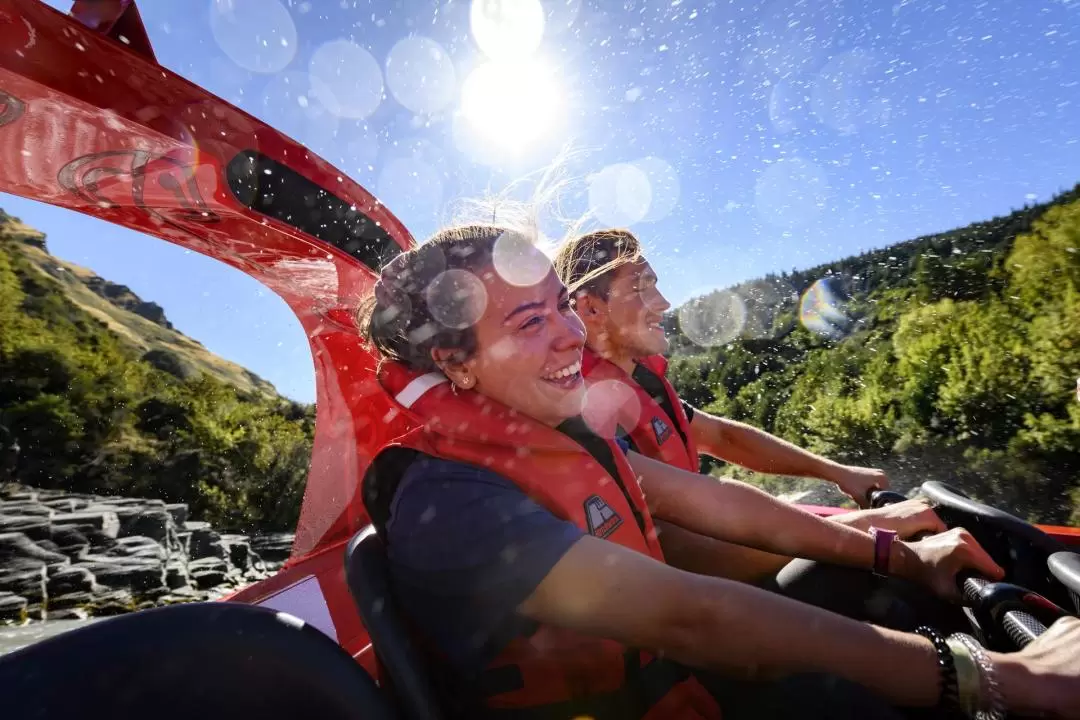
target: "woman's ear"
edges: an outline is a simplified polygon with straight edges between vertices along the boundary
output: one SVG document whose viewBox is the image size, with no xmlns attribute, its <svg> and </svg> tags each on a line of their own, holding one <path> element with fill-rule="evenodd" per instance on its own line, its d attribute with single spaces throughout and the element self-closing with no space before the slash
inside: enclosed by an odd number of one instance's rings
<svg viewBox="0 0 1080 720">
<path fill-rule="evenodd" d="M 476 377 L 470 370 L 468 361 L 460 350 L 433 348 L 431 352 L 432 360 L 451 381 L 456 386 L 465 389 L 470 389 L 476 385 Z"/>
</svg>

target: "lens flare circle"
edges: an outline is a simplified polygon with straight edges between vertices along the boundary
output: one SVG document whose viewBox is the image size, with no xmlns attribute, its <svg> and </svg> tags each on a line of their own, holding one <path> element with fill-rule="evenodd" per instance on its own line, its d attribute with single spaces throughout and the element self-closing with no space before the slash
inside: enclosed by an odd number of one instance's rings
<svg viewBox="0 0 1080 720">
<path fill-rule="evenodd" d="M 650 194 L 649 208 L 642 219 L 643 222 L 657 222 L 668 216 L 677 206 L 681 191 L 679 178 L 677 173 L 671 165 L 661 158 L 650 156 L 634 162 L 634 166 L 644 173 L 649 184 Z"/>
<path fill-rule="evenodd" d="M 798 302 L 800 296 L 790 284 L 778 277 L 758 279 L 741 284 L 735 289 L 745 308 L 745 321 L 739 336 L 746 338 L 764 338 L 773 336 L 773 324 L 779 310 Z"/>
<path fill-rule="evenodd" d="M 516 233 L 504 233 L 496 240 L 493 250 L 493 263 L 495 270 L 503 280 L 512 285 L 520 287 L 527 287 L 536 285 L 544 280 L 552 270 L 550 259 L 525 237 Z"/>
<path fill-rule="evenodd" d="M 588 179 L 588 194 L 590 211 L 601 223 L 611 226 L 629 226 L 643 221 L 649 213 L 652 203 L 653 191 L 649 178 L 642 169 L 631 163 L 617 163 L 606 167 Z"/>
<path fill-rule="evenodd" d="M 641 404 L 636 392 L 626 383 L 616 380 L 603 380 L 590 385 L 586 391 L 582 407 L 582 416 L 586 423 L 595 433 L 609 437 L 613 436 L 618 425 L 628 430 L 637 426 L 641 413 Z"/>
<path fill-rule="evenodd" d="M 361 120 L 367 118 L 378 108 L 383 96 L 383 81 L 381 69 L 370 53 L 349 40 L 337 39 L 321 45 L 312 56 L 309 66 L 312 93 L 327 109 L 338 117 Z"/>
<path fill-rule="evenodd" d="M 452 60 L 440 43 L 428 37 L 416 35 L 404 38 L 394 45 L 387 57 L 386 64 L 386 83 L 393 97 L 402 105 L 416 114 L 433 114 L 441 111 L 453 103 L 457 89 L 457 75 Z"/>
<path fill-rule="evenodd" d="M 481 318 L 486 310 L 488 298 L 484 283 L 472 273 L 463 269 L 451 268 L 439 274 L 429 285 L 425 292 L 425 298 L 430 313 L 437 322 L 447 328 L 461 330 L 472 326 Z"/>
<path fill-rule="evenodd" d="M 693 299 L 681 306 L 677 312 L 682 332 L 695 344 L 702 347 L 714 347 L 727 344 L 740 336 L 746 324 L 746 308 L 743 299 L 729 289 L 716 291 Z"/>
<path fill-rule="evenodd" d="M 274 126 L 283 133 L 324 155 L 335 138 L 340 120 L 312 96 L 310 90 L 310 80 L 305 72 L 284 72 L 271 77 L 263 92 L 263 108 L 266 118 L 274 117 Z"/>
<path fill-rule="evenodd" d="M 263 73 L 277 73 L 289 65 L 295 57 L 298 47 L 296 27 L 289 12 L 279 0 L 211 0 L 209 16 L 211 32 L 218 46 L 232 62 L 250 72 Z"/>
<path fill-rule="evenodd" d="M 821 278 L 813 283 L 801 296 L 799 306 L 799 321 L 807 329 L 816 334 L 832 338 L 844 336 L 852 322 L 842 310 L 843 303 L 834 291 L 828 278 Z"/>
</svg>

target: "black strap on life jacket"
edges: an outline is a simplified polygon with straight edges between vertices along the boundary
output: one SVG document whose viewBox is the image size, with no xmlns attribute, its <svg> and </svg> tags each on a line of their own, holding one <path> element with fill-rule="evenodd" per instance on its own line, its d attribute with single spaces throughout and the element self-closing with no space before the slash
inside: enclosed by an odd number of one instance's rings
<svg viewBox="0 0 1080 720">
<path fill-rule="evenodd" d="M 590 454 L 608 473 L 616 482 L 633 513 L 637 524 L 643 536 L 647 533 L 644 518 L 631 498 L 620 474 L 610 444 L 600 436 L 596 435 L 580 415 L 568 419 L 556 427 L 556 429 L 571 438 Z"/>
<path fill-rule="evenodd" d="M 654 373 L 647 367 L 641 363 L 637 363 L 631 378 L 640 385 L 660 406 L 667 415 L 685 445 L 689 444 L 687 435 L 679 422 L 671 399 L 661 378 Z"/>
</svg>

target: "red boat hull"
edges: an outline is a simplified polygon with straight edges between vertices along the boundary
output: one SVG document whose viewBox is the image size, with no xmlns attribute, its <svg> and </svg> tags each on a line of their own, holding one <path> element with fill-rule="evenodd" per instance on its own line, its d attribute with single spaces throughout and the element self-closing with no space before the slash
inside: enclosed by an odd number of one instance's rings
<svg viewBox="0 0 1080 720">
<path fill-rule="evenodd" d="M 291 560 L 280 574 L 233 597 L 239 600 L 317 608 L 323 603 L 339 643 L 361 657 L 369 643 L 345 586 L 341 553 L 344 543 L 368 522 L 355 493 L 373 451 L 402 432 L 385 397 L 373 382 L 374 360 L 359 342 L 351 318 L 352 310 L 374 283 L 374 272 L 340 248 L 246 206 L 230 188 L 226 169 L 242 153 L 255 151 L 283 165 L 363 213 L 405 250 L 415 243 L 403 225 L 368 192 L 335 167 L 286 136 L 152 61 L 152 54 L 119 42 L 35 0 L 8 0 L 0 9 L 0 191 L 85 213 L 213 257 L 256 278 L 283 299 L 297 316 L 309 339 L 315 367 L 317 408 L 315 437 L 309 477 Z M 310 583 L 271 599 L 275 594 L 310 577 L 316 578 L 315 594 Z M 112 2 L 117 13 L 134 5 Z M 102 29 L 112 29 L 114 17 Z"/>
<path fill-rule="evenodd" d="M 0 15 L 0 190 L 91 215 L 213 257 L 258 279 L 288 303 L 307 333 L 315 364 L 317 403 L 316 431 L 308 484 L 292 556 L 280 573 L 226 598 L 290 611 L 329 634 L 374 674 L 375 670 L 369 639 L 347 590 L 343 568 L 343 546 L 369 522 L 357 497 L 358 484 L 375 450 L 405 430 L 373 380 L 374 360 L 359 343 L 349 313 L 375 280 L 371 269 L 337 246 L 250 208 L 230 188 L 226 169 L 242 153 L 257 151 L 328 191 L 375 222 L 403 249 L 414 245 L 405 227 L 361 186 L 293 140 L 157 64 L 136 16 L 124 15 L 135 6 L 123 0 L 87 5 L 113 13 L 97 17 L 93 29 L 34 0 L 7 0 Z M 1042 528 L 1068 545 L 1080 547 L 1080 528 L 1046 527 Z M 138 41 L 126 45 L 105 35 L 119 26 Z M 814 507 L 806 509 L 825 515 L 843 510 Z"/>
</svg>

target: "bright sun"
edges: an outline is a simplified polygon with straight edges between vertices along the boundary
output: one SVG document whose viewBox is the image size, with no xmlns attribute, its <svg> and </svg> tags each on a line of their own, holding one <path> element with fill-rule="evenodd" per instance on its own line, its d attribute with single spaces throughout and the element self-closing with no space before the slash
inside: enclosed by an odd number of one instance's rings
<svg viewBox="0 0 1080 720">
<path fill-rule="evenodd" d="M 537 60 L 524 62 L 506 62 L 488 63 L 478 67 L 468 76 L 463 85 L 461 107 L 463 114 L 481 138 L 496 145 L 501 151 L 519 156 L 561 123 L 563 107 L 562 92 L 549 69 Z"/>
</svg>

